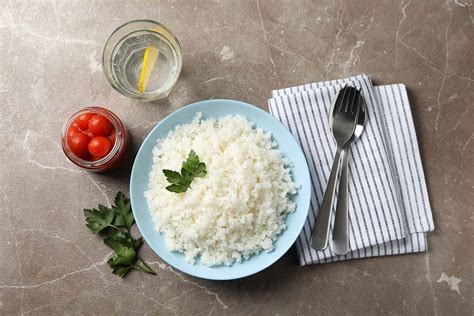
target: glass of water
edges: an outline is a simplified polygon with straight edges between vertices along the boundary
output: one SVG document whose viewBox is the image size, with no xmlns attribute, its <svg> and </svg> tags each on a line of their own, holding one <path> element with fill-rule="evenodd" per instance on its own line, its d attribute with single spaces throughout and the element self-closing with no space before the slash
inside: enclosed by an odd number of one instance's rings
<svg viewBox="0 0 474 316">
<path fill-rule="evenodd" d="M 180 45 L 177 39 L 170 30 L 158 22 L 150 20 L 134 20 L 119 27 L 111 34 L 104 47 L 102 59 L 103 70 L 106 78 L 115 90 L 127 97 L 145 101 L 150 101 L 167 97 L 178 79 L 182 66 L 182 54 Z"/>
</svg>

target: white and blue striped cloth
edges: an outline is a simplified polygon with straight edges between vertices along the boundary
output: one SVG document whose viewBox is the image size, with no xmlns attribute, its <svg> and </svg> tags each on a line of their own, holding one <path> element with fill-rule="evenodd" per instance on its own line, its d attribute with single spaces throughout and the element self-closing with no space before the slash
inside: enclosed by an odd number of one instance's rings
<svg viewBox="0 0 474 316">
<path fill-rule="evenodd" d="M 434 229 L 431 209 L 412 117 L 405 86 L 400 84 L 373 87 L 370 77 L 366 75 L 360 75 L 351 78 L 310 84 L 273 91 L 273 98 L 269 100 L 270 113 L 282 122 L 301 144 L 309 166 L 313 188 L 308 219 L 296 243 L 300 264 L 304 265 L 367 257 L 422 252 L 427 250 L 426 233 Z M 359 140 L 352 145 L 349 167 L 349 214 L 350 232 L 349 251 L 346 256 L 334 255 L 329 248 L 323 251 L 316 251 L 310 247 L 310 239 L 316 216 L 323 198 L 335 151 L 335 144 L 328 125 L 328 113 L 333 99 L 341 87 L 346 84 L 362 88 L 367 107 L 367 122 L 363 133 Z M 333 212 L 331 227 L 331 232 L 335 217 Z"/>
</svg>

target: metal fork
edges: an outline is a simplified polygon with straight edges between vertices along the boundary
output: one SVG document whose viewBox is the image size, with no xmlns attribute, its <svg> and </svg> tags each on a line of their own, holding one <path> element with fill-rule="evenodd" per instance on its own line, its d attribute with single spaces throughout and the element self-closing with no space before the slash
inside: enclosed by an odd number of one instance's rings
<svg viewBox="0 0 474 316">
<path fill-rule="evenodd" d="M 337 177 L 340 166 L 340 158 L 342 150 L 349 144 L 353 136 L 360 107 L 360 102 L 357 102 L 361 93 L 355 88 L 346 86 L 339 91 L 336 98 L 331 115 L 332 119 L 331 128 L 337 147 L 330 175 L 323 200 L 316 221 L 311 243 L 312 247 L 317 250 L 324 250 L 328 244 L 328 240 L 332 207 L 333 207 Z"/>
</svg>

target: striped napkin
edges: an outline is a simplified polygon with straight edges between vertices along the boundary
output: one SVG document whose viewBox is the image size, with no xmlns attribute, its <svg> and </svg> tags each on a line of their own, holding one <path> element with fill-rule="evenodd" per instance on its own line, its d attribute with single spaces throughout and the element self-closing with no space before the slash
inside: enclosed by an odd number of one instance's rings
<svg viewBox="0 0 474 316">
<path fill-rule="evenodd" d="M 373 87 L 370 77 L 366 75 L 359 75 L 352 78 L 309 84 L 273 91 L 273 97 L 269 101 L 270 113 L 282 122 L 301 144 L 309 166 L 313 188 L 308 218 L 296 243 L 300 264 L 304 265 L 367 257 L 422 252 L 427 250 L 426 233 L 434 229 L 433 219 L 410 107 L 405 86 L 401 84 L 379 86 Z M 328 125 L 328 115 L 331 103 L 337 93 L 346 84 L 361 88 L 367 105 L 367 120 L 363 134 L 351 147 L 351 158 L 349 164 L 349 227 L 350 231 L 349 252 L 341 257 L 331 252 L 330 247 L 323 251 L 316 251 L 310 247 L 311 234 L 317 213 L 321 204 L 329 176 L 336 147 Z M 331 234 L 335 216 L 333 212 L 331 227 Z"/>
</svg>

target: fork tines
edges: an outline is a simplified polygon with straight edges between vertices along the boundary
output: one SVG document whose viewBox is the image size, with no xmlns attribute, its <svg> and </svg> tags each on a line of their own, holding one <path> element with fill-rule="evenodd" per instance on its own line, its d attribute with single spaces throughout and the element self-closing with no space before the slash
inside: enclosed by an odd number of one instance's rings
<svg viewBox="0 0 474 316">
<path fill-rule="evenodd" d="M 339 105 L 339 112 L 347 112 L 356 113 L 360 103 L 360 99 L 362 96 L 359 89 L 349 86 L 344 86 L 338 95 L 338 99 L 341 98 L 340 100 L 337 100 Z M 358 99 L 357 101 L 356 103 L 356 99 Z"/>
</svg>

